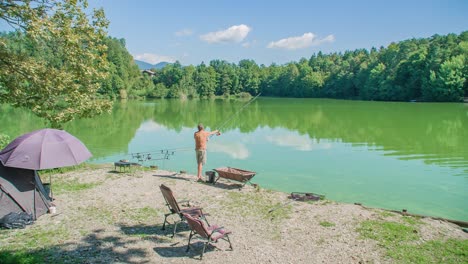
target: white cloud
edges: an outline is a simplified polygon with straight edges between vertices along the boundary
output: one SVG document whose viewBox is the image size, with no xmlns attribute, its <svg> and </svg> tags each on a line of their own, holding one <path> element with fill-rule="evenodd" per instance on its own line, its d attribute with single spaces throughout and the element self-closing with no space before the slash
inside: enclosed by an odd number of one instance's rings
<svg viewBox="0 0 468 264">
<path fill-rule="evenodd" d="M 174 33 L 174 34 L 179 37 L 189 36 L 193 34 L 193 31 L 190 29 L 183 29 L 181 30 Z"/>
<path fill-rule="evenodd" d="M 251 30 L 251 28 L 246 25 L 242 24 L 241 25 L 237 25 L 229 27 L 228 29 L 214 32 L 210 32 L 206 34 L 199 36 L 201 37 L 199 38 L 208 43 L 230 43 L 234 42 L 238 43 L 242 41 L 246 38 L 248 34 Z"/>
<path fill-rule="evenodd" d="M 335 39 L 333 35 L 329 35 L 322 39 L 317 39 L 316 35 L 310 32 L 305 33 L 301 36 L 292 37 L 281 39 L 277 41 L 270 42 L 266 48 L 278 48 L 290 50 L 293 50 L 305 48 L 316 45 L 320 45 L 320 44 L 329 42 L 333 42 Z"/>
<path fill-rule="evenodd" d="M 230 143 L 232 144 L 226 143 L 210 142 L 209 150 L 213 152 L 225 153 L 226 154 L 230 156 L 231 158 L 236 159 L 244 160 L 248 158 L 250 154 L 249 151 L 245 145 L 241 143 Z"/>
<path fill-rule="evenodd" d="M 279 135 L 267 136 L 266 139 L 268 141 L 279 146 L 290 147 L 300 151 L 310 151 L 314 149 L 329 149 L 333 146 L 329 143 L 321 143 L 315 142 L 308 137 L 299 135 L 289 134 L 284 135 Z"/>
<path fill-rule="evenodd" d="M 137 131 L 146 132 L 155 132 L 160 131 L 165 129 L 165 127 L 156 123 L 156 122 L 149 120 L 151 121 L 147 121 L 141 124 Z"/>
<path fill-rule="evenodd" d="M 140 54 L 134 55 L 134 59 L 146 62 L 151 64 L 155 64 L 161 62 L 168 62 L 172 63 L 176 61 L 173 57 L 162 55 L 147 53 L 142 53 L 144 54 Z"/>
</svg>

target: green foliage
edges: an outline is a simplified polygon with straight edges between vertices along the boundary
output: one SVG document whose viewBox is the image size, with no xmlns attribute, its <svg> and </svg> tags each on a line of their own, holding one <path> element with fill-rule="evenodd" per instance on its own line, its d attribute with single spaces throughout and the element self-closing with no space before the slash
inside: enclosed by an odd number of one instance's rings
<svg viewBox="0 0 468 264">
<path fill-rule="evenodd" d="M 468 240 L 458 240 L 452 239 L 444 240 L 433 240 L 424 242 L 418 234 L 417 226 L 420 221 L 407 219 L 404 221 L 411 224 L 409 225 L 393 222 L 384 222 L 372 220 L 362 222 L 360 226 L 356 229 L 361 235 L 362 238 L 367 238 L 375 240 L 387 251 L 387 255 L 396 261 L 396 263 L 466 263 L 468 260 Z"/>
<path fill-rule="evenodd" d="M 439 101 L 461 101 L 464 96 L 468 96 L 468 84 L 467 80 L 468 70 L 466 55 L 468 51 L 467 32 L 458 35 L 452 34 L 445 36 L 436 35 L 425 39 L 412 39 L 391 44 L 385 48 L 367 50 L 361 49 L 339 53 L 324 54 L 320 52 L 311 56 L 309 60 L 303 58 L 298 62 L 293 62 L 280 66 L 273 64 L 267 67 L 263 65 L 259 66 L 252 60 L 241 60 L 237 65 L 219 60 L 212 60 L 208 66 L 203 63 L 197 66 L 181 67 L 179 63 L 157 70 L 153 82 L 158 88 L 150 92 L 148 96 L 163 98 L 178 98 L 183 94 L 192 97 L 228 96 L 243 93 L 255 95 L 262 91 L 262 96 L 297 97 L 319 97 L 390 101 L 408 101 L 412 100 Z"/>
<path fill-rule="evenodd" d="M 462 54 L 451 58 L 443 63 L 440 67 L 438 73 L 431 71 L 429 81 L 430 86 L 423 90 L 425 98 L 429 100 L 438 101 L 462 101 L 464 94 L 464 86 L 466 82 L 466 77 L 463 71 L 466 66 L 467 62 L 464 54 Z"/>
<path fill-rule="evenodd" d="M 7 146 L 10 142 L 10 138 L 9 136 L 4 134 L 0 134 L 0 149 L 2 149 Z"/>
<path fill-rule="evenodd" d="M 0 36 L 0 102 L 9 103 L 14 106 L 30 109 L 34 114 L 46 120 L 53 127 L 60 127 L 65 123 L 79 117 L 91 117 L 110 110 L 111 102 L 96 98 L 96 92 L 107 77 L 109 65 L 106 59 L 106 30 L 108 23 L 102 9 L 95 10 L 90 21 L 84 11 L 87 6 L 87 0 L 70 0 L 58 1 L 45 1 L 15 1 L 0 5 L 0 18 L 9 22 L 15 28 L 15 32 Z"/>
<path fill-rule="evenodd" d="M 141 73 L 137 65 L 134 63 L 133 58 L 127 50 L 125 46 L 125 39 L 119 39 L 108 37 L 105 42 L 107 47 L 107 61 L 109 65 L 108 77 L 101 83 L 101 88 L 97 91 L 101 94 L 109 98 L 118 98 L 120 90 L 126 90 L 130 98 L 137 98 L 144 97 L 151 93 L 154 89 L 154 84 L 149 76 Z"/>
</svg>

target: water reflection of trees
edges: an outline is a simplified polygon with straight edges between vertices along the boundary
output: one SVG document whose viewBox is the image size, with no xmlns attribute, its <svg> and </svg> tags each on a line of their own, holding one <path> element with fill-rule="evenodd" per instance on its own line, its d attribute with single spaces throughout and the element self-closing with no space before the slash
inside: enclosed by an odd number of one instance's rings
<svg viewBox="0 0 468 264">
<path fill-rule="evenodd" d="M 128 153 L 128 145 L 134 136 L 141 123 L 150 118 L 151 112 L 147 106 L 140 102 L 123 102 L 121 103 L 116 103 L 111 114 L 105 114 L 93 119 L 87 119 L 77 120 L 68 124 L 65 129 L 74 135 L 77 135 L 89 148 L 93 150 L 93 158 L 99 158 L 121 153 Z"/>
<path fill-rule="evenodd" d="M 318 140 L 325 140 L 370 146 L 386 151 L 386 155 L 394 155 L 402 159 L 421 159 L 428 163 L 464 168 L 468 166 L 468 106 L 461 104 L 416 104 L 307 99 L 283 99 L 261 98 L 239 112 L 247 101 L 227 100 L 164 100 L 141 102 L 116 103 L 112 113 L 92 119 L 77 120 L 67 125 L 65 129 L 82 140 L 85 144 L 93 150 L 94 157 L 98 158 L 128 151 L 128 145 L 143 122 L 150 119 L 167 128 L 179 132 L 185 127 L 195 128 L 200 121 L 212 130 L 223 125 L 222 131 L 226 132 L 237 129 L 244 133 L 252 132 L 261 127 L 284 128 Z M 23 133 L 43 127 L 43 123 L 37 118 L 27 112 L 2 105 L 0 119 L 4 125 L 1 131 L 13 138 Z"/>
<path fill-rule="evenodd" d="M 236 128 L 245 133 L 251 132 L 260 127 L 284 128 L 304 134 L 319 141 L 323 139 L 361 145 L 374 146 L 402 159 L 422 159 L 426 162 L 468 168 L 468 108 L 462 104 L 432 104 L 388 103 L 372 102 L 304 99 L 262 99 L 251 104 L 223 128 L 225 132 Z M 186 127 L 195 127 L 199 120 L 215 128 L 229 118 L 239 110 L 245 102 L 231 101 L 214 101 L 186 101 L 182 103 L 175 101 L 166 101 L 154 105 L 154 115 L 157 122 L 163 125 L 176 130 Z"/>
</svg>

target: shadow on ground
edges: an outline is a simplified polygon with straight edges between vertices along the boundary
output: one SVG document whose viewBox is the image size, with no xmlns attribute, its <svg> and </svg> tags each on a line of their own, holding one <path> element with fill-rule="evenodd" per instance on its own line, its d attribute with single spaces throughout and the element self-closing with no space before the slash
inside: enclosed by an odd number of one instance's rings
<svg viewBox="0 0 468 264">
<path fill-rule="evenodd" d="M 216 182 L 215 184 L 209 183 L 202 183 L 210 186 L 227 190 L 233 190 L 237 189 L 240 191 L 242 190 L 243 186 L 243 184 L 235 183 L 231 182 L 227 181 L 229 182 Z"/>
<path fill-rule="evenodd" d="M 113 263 L 117 262 L 128 263 L 150 263 L 145 259 L 150 259 L 147 252 L 141 249 L 130 248 L 134 241 L 115 236 L 103 235 L 104 230 L 99 229 L 83 238 L 79 243 L 65 243 L 50 247 L 46 247 L 39 249 L 22 252 L 14 250 L 6 250 L 0 251 L 1 258 L 0 263 L 88 263 Z"/>
<path fill-rule="evenodd" d="M 154 252 L 165 258 L 186 257 L 192 258 L 200 254 L 203 246 L 196 243 L 189 253 L 185 252 L 190 230 L 186 223 L 179 223 L 174 239 L 172 238 L 173 226 L 172 224 L 166 226 L 165 230 L 162 230 L 162 225 L 118 225 L 123 236 L 110 235 L 106 235 L 104 229 L 98 229 L 89 234 L 77 243 L 65 243 L 50 247 L 45 247 L 40 249 L 19 251 L 15 250 L 0 250 L 0 263 L 55 263 L 151 263 L 155 260 L 153 255 L 144 249 L 134 247 L 135 243 L 142 240 L 150 241 L 154 246 Z M 207 253 L 215 247 L 207 247 Z"/>
<path fill-rule="evenodd" d="M 202 252 L 204 243 L 200 241 L 196 242 L 191 242 L 190 249 L 187 253 L 187 244 L 175 243 L 174 245 L 155 247 L 153 249 L 156 253 L 162 257 L 167 258 L 173 258 L 186 257 L 199 259 Z M 208 243 L 204 254 L 208 253 L 215 250 L 219 250 L 214 246 Z M 187 241 L 183 241 L 186 243 L 189 241 L 187 237 Z"/>
<path fill-rule="evenodd" d="M 162 225 L 150 225 L 152 226 L 144 225 L 135 225 L 131 226 L 125 225 L 121 225 L 120 228 L 123 234 L 130 236 L 141 237 L 139 238 L 155 240 L 158 242 L 172 242 L 172 236 L 174 225 L 170 224 L 165 226 L 165 230 L 162 230 Z M 184 222 L 178 224 L 176 232 L 174 237 L 188 237 L 188 231 L 190 231 L 189 226 Z"/>
<path fill-rule="evenodd" d="M 175 174 L 167 175 L 161 175 L 155 174 L 152 176 L 158 177 L 172 179 L 188 181 L 192 181 L 191 180 L 184 177 L 177 176 L 182 174 L 176 173 Z"/>
</svg>

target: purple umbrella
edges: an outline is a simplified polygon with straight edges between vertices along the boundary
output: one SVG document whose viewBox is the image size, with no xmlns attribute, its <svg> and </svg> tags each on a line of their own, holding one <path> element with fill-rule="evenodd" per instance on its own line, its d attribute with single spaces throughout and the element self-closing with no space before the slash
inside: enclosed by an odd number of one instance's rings
<svg viewBox="0 0 468 264">
<path fill-rule="evenodd" d="M 38 170 L 63 167 L 77 165 L 93 156 L 83 143 L 75 137 L 63 130 L 51 129 L 41 129 L 20 136 L 14 140 L 0 152 L 0 160 L 4 166 L 11 167 Z"/>
</svg>

